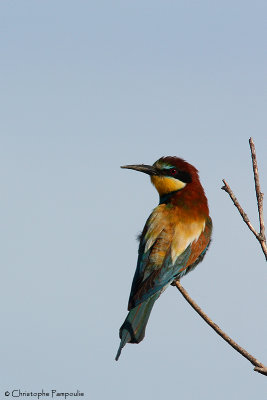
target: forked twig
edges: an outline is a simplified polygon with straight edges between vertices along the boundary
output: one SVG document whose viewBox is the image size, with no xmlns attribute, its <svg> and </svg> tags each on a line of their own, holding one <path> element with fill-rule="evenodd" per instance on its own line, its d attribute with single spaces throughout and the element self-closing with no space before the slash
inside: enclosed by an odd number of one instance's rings
<svg viewBox="0 0 267 400">
<path fill-rule="evenodd" d="M 224 186 L 221 188 L 228 193 L 244 221 L 260 243 L 267 261 L 267 251 L 264 220 L 263 213 L 263 194 L 260 189 L 259 176 L 256 157 L 255 146 L 251 137 L 249 141 L 251 152 L 254 176 L 256 194 L 260 226 L 260 232 L 258 233 L 251 223 L 247 215 L 244 211 L 230 187 L 227 182 L 223 179 Z M 267 367 L 261 363 L 232 339 L 216 324 L 209 318 L 189 295 L 185 289 L 184 289 L 179 280 L 173 282 L 185 299 L 213 330 L 219 335 L 231 346 L 254 365 L 254 371 L 267 376 Z"/>
<path fill-rule="evenodd" d="M 208 317 L 196 303 L 189 295 L 185 289 L 184 289 L 179 280 L 174 282 L 176 287 L 181 293 L 186 300 L 194 309 L 204 320 L 208 324 L 231 346 L 254 365 L 254 371 L 255 371 L 267 376 L 267 367 L 261 363 L 232 339 L 216 324 Z"/>
<path fill-rule="evenodd" d="M 256 156 L 255 146 L 252 138 L 250 138 L 249 141 L 250 146 L 253 169 L 255 185 L 255 189 L 256 193 L 258 210 L 260 227 L 260 231 L 258 233 L 252 225 L 247 215 L 244 211 L 233 192 L 227 182 L 223 179 L 224 186 L 221 188 L 228 193 L 239 212 L 244 221 L 260 243 L 263 252 L 267 262 L 267 249 L 265 232 L 265 228 L 263 212 L 263 194 L 260 188 L 259 175 Z"/>
</svg>

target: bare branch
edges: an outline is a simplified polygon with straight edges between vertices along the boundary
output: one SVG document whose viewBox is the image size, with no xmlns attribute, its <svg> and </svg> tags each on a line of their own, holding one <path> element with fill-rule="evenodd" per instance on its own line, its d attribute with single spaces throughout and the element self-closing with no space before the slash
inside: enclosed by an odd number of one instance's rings
<svg viewBox="0 0 267 400">
<path fill-rule="evenodd" d="M 258 234 L 254 227 L 252 225 L 247 215 L 244 211 L 237 199 L 227 182 L 223 179 L 224 186 L 221 189 L 226 191 L 228 193 L 239 212 L 244 221 L 252 232 L 257 237 Z"/>
<path fill-rule="evenodd" d="M 266 241 L 264 220 L 263 211 L 263 194 L 260 189 L 259 175 L 256 156 L 255 146 L 252 138 L 250 138 L 249 141 L 251 152 L 254 176 L 255 186 L 257 201 L 259 218 L 260 226 L 260 232 L 258 233 L 251 223 L 247 215 L 244 211 L 233 192 L 227 182 L 223 179 L 224 186 L 221 188 L 228 193 L 239 212 L 244 221 L 260 243 L 263 252 L 267 262 L 267 248 Z"/>
<path fill-rule="evenodd" d="M 216 324 L 209 318 L 189 295 L 187 291 L 184 289 L 179 280 L 176 280 L 174 283 L 177 288 L 181 293 L 186 300 L 193 308 L 204 320 L 207 323 L 214 329 L 216 333 L 220 335 L 224 340 L 244 357 L 248 360 L 255 366 L 254 371 L 255 371 L 267 376 L 267 367 L 265 366 L 244 349 L 240 346 L 232 339 Z"/>
<path fill-rule="evenodd" d="M 251 223 L 247 215 L 244 211 L 230 187 L 227 182 L 223 179 L 224 186 L 221 188 L 228 193 L 235 206 L 238 210 L 242 218 L 248 227 L 252 232 L 260 243 L 267 261 L 267 251 L 264 222 L 263 211 L 263 194 L 260 190 L 259 176 L 256 157 L 255 146 L 251 137 L 249 141 L 253 167 L 255 185 L 260 225 L 260 232 L 258 233 Z M 181 293 L 186 300 L 193 308 L 216 333 L 222 337 L 225 341 L 245 358 L 251 362 L 255 366 L 254 371 L 267 376 L 267 367 L 260 362 L 232 339 L 216 324 L 209 318 L 189 295 L 185 289 L 184 289 L 179 280 L 173 281 L 173 283 Z"/>
<path fill-rule="evenodd" d="M 266 241 L 265 234 L 265 229 L 263 211 L 263 193 L 261 192 L 259 179 L 259 175 L 257 163 L 255 146 L 252 138 L 250 138 L 249 141 L 250 146 L 251 150 L 251 154 L 253 167 L 255 186 L 257 200 L 259 217 L 260 227 L 260 231 L 261 239 L 265 241 Z"/>
</svg>

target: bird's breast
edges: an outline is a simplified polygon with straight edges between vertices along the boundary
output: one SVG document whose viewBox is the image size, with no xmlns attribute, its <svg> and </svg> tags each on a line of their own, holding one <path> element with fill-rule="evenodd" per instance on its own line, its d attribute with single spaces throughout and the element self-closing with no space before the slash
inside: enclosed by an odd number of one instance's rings
<svg viewBox="0 0 267 400">
<path fill-rule="evenodd" d="M 172 262 L 175 263 L 176 259 L 181 255 L 190 244 L 197 240 L 205 228 L 206 220 L 203 216 L 198 218 L 195 214 L 186 213 L 177 207 L 169 208 L 165 204 L 161 204 L 153 211 L 147 223 L 147 231 L 145 237 L 146 242 L 145 251 L 146 252 L 153 246 L 154 246 L 151 252 L 151 258 L 153 257 L 155 263 L 159 265 L 168 253 L 171 253 Z"/>
</svg>

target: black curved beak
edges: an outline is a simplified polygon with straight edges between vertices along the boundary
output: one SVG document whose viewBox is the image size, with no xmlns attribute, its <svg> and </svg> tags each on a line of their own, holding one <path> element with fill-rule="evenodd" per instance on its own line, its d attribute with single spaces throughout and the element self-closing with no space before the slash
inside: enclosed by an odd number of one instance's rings
<svg viewBox="0 0 267 400">
<path fill-rule="evenodd" d="M 140 165 L 129 165 L 121 166 L 121 168 L 126 169 L 130 169 L 145 173 L 149 175 L 157 175 L 158 173 L 157 169 L 153 166 L 142 164 Z"/>
</svg>

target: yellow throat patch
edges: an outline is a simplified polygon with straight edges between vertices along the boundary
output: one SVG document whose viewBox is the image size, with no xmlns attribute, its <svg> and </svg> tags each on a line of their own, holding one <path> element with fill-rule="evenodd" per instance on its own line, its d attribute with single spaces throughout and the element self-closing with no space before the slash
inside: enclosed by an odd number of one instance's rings
<svg viewBox="0 0 267 400">
<path fill-rule="evenodd" d="M 177 179 L 171 177 L 159 176 L 155 176 L 151 175 L 151 181 L 157 190 L 160 196 L 171 192 L 179 190 L 185 187 L 186 185 L 187 184 Z"/>
</svg>

